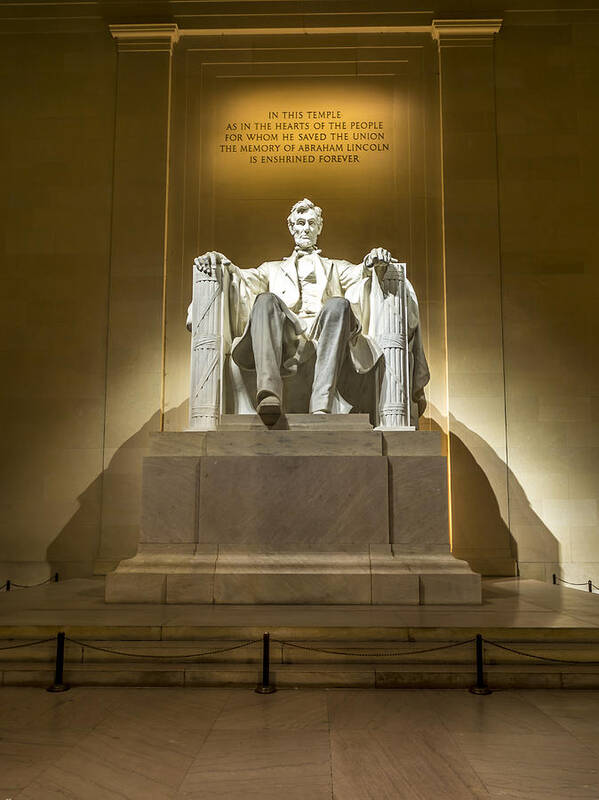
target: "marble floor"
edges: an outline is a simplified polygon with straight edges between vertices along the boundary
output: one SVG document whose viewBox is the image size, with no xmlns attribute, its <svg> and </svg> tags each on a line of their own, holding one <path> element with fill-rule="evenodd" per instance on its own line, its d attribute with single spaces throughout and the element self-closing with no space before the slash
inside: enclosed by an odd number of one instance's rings
<svg viewBox="0 0 599 800">
<path fill-rule="evenodd" d="M 368 628 L 433 627 L 479 627 L 592 629 L 599 627 L 599 596 L 537 581 L 512 578 L 483 579 L 483 603 L 479 606 L 448 605 L 444 606 L 298 606 L 105 604 L 104 599 L 104 578 L 69 579 L 30 589 L 0 593 L 0 635 L 7 637 L 16 626 L 28 631 L 27 635 L 45 634 L 51 629 L 78 628 L 79 635 L 85 635 L 85 628 L 96 629 L 102 626 L 124 629 L 131 628 L 131 635 L 124 638 L 134 638 L 141 628 L 154 630 L 147 638 L 160 638 L 168 628 L 174 638 L 181 638 L 183 629 L 237 627 L 241 639 L 277 627 L 332 627 L 347 626 Z"/>
<path fill-rule="evenodd" d="M 515 800 L 599 798 L 599 691 L 504 691 L 482 698 L 459 691 L 285 690 L 265 697 L 246 689 L 74 689 L 58 696 L 30 688 L 0 688 L 0 800 L 55 800 L 67 798 L 86 800 L 218 800 L 330 800 L 464 800 L 484 798 Z"/>
</svg>

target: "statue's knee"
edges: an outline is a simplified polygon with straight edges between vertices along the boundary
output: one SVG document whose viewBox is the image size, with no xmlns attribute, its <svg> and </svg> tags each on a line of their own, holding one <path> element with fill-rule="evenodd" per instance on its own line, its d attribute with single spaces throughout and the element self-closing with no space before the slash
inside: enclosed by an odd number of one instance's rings
<svg viewBox="0 0 599 800">
<path fill-rule="evenodd" d="M 257 295 L 255 302 L 258 303 L 264 303 L 273 302 L 277 297 L 274 293 L 270 292 L 264 292 Z"/>
<path fill-rule="evenodd" d="M 265 292 L 258 295 L 257 296 L 254 302 L 253 310 L 260 309 L 271 308 L 276 305 L 278 300 L 277 296 L 273 293 L 269 292 Z"/>
<path fill-rule="evenodd" d="M 330 316 L 341 317 L 347 313 L 348 313 L 351 308 L 350 302 L 346 299 L 342 297 L 334 297 L 327 300 L 323 308 L 323 312 Z"/>
</svg>

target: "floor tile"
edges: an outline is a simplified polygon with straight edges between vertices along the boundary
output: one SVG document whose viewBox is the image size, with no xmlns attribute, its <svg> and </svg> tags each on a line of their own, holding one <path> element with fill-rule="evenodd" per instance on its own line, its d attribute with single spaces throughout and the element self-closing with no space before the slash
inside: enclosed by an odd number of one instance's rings
<svg viewBox="0 0 599 800">
<path fill-rule="evenodd" d="M 227 703 L 214 724 L 214 730 L 292 729 L 328 730 L 327 707 L 326 693 L 322 691 L 302 690 L 279 690 L 275 694 L 263 695 L 241 689 L 232 691 Z"/>
<path fill-rule="evenodd" d="M 57 694 L 47 693 L 39 688 L 19 687 L 1 687 L 0 692 L 2 711 L 0 723 L 3 727 L 22 726 L 28 726 L 38 721 L 49 713 L 56 713 L 62 706 L 73 703 L 73 698 L 77 699 L 79 695 L 76 691 Z M 106 703 L 106 697 L 102 702 Z"/>
<path fill-rule="evenodd" d="M 561 800 L 599 798 L 599 692 L 572 690 L 504 691 L 480 698 L 463 691 L 284 690 L 263 697 L 248 689 L 77 689 L 55 696 L 38 689 L 0 689 L 0 785 L 0 800 L 117 800 L 332 800 L 485 800 Z"/>
<path fill-rule="evenodd" d="M 551 717 L 566 715 L 575 718 L 587 718 L 594 713 L 599 727 L 599 691 L 593 690 L 586 691 L 582 690 L 570 691 L 552 690 L 548 691 L 542 690 L 514 693 L 522 697 L 525 701 L 538 708 Z"/>
<path fill-rule="evenodd" d="M 564 800 L 572 798 L 587 798 L 595 800 L 599 797 L 599 773 L 596 755 L 569 735 L 542 735 L 535 733 L 521 734 L 514 730 L 510 733 L 498 734 L 489 733 L 459 734 L 454 737 L 458 745 L 493 797 L 515 800 Z"/>
<path fill-rule="evenodd" d="M 132 715 L 115 712 L 96 727 L 90 736 L 102 737 L 104 742 L 112 742 L 120 750 L 130 751 L 141 758 L 154 759 L 160 750 L 165 759 L 178 762 L 180 756 L 185 759 L 195 756 L 203 743 L 210 728 L 210 724 L 191 726 L 182 715 L 180 726 L 171 721 L 161 725 L 136 720 Z"/>
<path fill-rule="evenodd" d="M 113 719 L 114 727 L 95 731 L 84 739 L 72 754 L 83 760 L 87 757 L 93 763 L 102 761 L 113 770 L 126 772 L 154 782 L 165 790 L 176 790 L 191 764 L 195 755 L 199 750 L 207 734 L 206 732 L 185 742 L 185 736 L 167 731 L 160 732 L 155 728 L 141 727 L 135 730 L 119 727 L 120 719 Z"/>
<path fill-rule="evenodd" d="M 184 688 L 131 688 L 119 690 L 118 713 L 123 717 L 129 718 L 134 725 L 146 725 L 154 727 L 185 731 L 205 731 L 211 727 L 225 706 L 232 690 L 224 689 Z"/>
<path fill-rule="evenodd" d="M 411 731 L 437 728 L 442 725 L 440 718 L 433 707 L 435 693 L 424 691 L 403 691 L 331 690 L 326 692 L 331 730 L 344 729 L 398 729 Z"/>
<path fill-rule="evenodd" d="M 53 730 L 91 730 L 102 720 L 106 717 L 119 702 L 118 693 L 112 694 L 103 693 L 94 688 L 77 688 L 53 697 L 59 696 L 60 700 L 38 716 L 38 722 L 46 724 Z M 38 702 L 41 694 L 51 694 L 38 690 Z"/>
<path fill-rule="evenodd" d="M 557 723 L 541 710 L 532 705 L 525 699 L 529 693 L 505 692 L 496 692 L 488 696 L 479 696 L 464 692 L 431 692 L 431 705 L 450 732 L 458 731 L 466 733 L 488 732 L 492 733 L 529 732 L 560 735 L 563 731 Z"/>
<path fill-rule="evenodd" d="M 432 800 L 483 800 L 489 796 L 484 785 L 448 735 L 435 731 L 341 730 L 331 732 L 333 789 L 334 800 Z"/>
<path fill-rule="evenodd" d="M 270 800 L 331 800 L 329 749 L 329 735 L 326 731 L 277 730 L 230 731 L 218 730 L 211 733 L 193 763 L 180 789 L 180 793 L 188 798 L 243 800 L 247 798 L 262 798 Z"/>
<path fill-rule="evenodd" d="M 103 749 L 93 754 L 75 748 L 53 766 L 44 771 L 18 795 L 18 800 L 63 800 L 67 798 L 71 800 L 129 800 L 171 800 L 174 792 L 172 788 L 168 788 L 146 776 L 116 765 L 112 756 Z"/>
<path fill-rule="evenodd" d="M 13 787 L 24 788 L 37 777 L 51 764 L 57 761 L 68 752 L 70 748 L 64 746 L 48 743 L 41 744 L 21 741 L 19 736 L 12 736 L 9 731 L 3 731 L 0 741 L 0 775 L 3 782 Z"/>
<path fill-rule="evenodd" d="M 563 691 L 557 690 L 553 691 L 528 692 L 526 696 L 528 702 L 537 707 L 574 737 L 582 744 L 591 749 L 599 755 L 599 691 Z"/>
</svg>

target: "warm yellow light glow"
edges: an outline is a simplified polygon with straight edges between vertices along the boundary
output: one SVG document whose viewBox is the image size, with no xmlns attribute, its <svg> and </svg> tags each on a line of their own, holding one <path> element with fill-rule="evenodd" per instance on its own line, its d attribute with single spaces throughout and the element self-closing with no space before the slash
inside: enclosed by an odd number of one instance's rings
<svg viewBox="0 0 599 800">
<path fill-rule="evenodd" d="M 451 449 L 449 422 L 449 375 L 448 352 L 447 305 L 446 244 L 445 209 L 445 186 L 443 164 L 443 140 L 442 89 L 441 83 L 442 79 L 441 67 L 439 69 L 439 87 L 440 141 L 441 155 L 440 159 L 441 169 L 441 206 L 442 244 L 443 292 L 443 303 L 444 307 L 443 322 L 444 326 L 445 372 L 445 402 L 447 449 L 447 478 L 449 537 L 450 550 L 453 550 L 453 529 L 452 496 Z"/>
<path fill-rule="evenodd" d="M 406 214 L 409 180 L 409 119 L 400 84 L 395 76 L 343 77 L 312 76 L 282 80 L 273 76 L 229 77 L 215 81 L 210 98 L 210 118 L 202 120 L 202 192 L 206 200 L 200 222 L 201 249 L 228 246 L 228 256 L 246 266 L 269 257 L 279 257 L 290 247 L 282 213 L 299 197 L 308 196 L 324 208 L 325 224 L 322 243 L 332 255 L 359 261 L 371 247 L 384 243 L 399 259 L 406 258 L 409 235 Z"/>
</svg>

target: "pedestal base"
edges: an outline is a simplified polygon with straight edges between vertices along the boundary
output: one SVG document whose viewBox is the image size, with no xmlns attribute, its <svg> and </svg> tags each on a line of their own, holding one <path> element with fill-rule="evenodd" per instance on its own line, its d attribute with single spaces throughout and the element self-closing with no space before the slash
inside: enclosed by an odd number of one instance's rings
<svg viewBox="0 0 599 800">
<path fill-rule="evenodd" d="M 446 464 L 441 452 L 440 435 L 425 431 L 373 431 L 366 415 L 296 415 L 283 418 L 277 430 L 266 430 L 256 416 L 225 418 L 219 431 L 154 434 L 154 455 L 145 459 L 139 554 L 123 562 L 106 579 L 106 601 L 114 603 L 282 604 L 395 605 L 480 604 L 481 577 L 449 553 Z"/>
<path fill-rule="evenodd" d="M 155 548 L 144 547 L 134 558 L 121 562 L 117 570 L 106 577 L 106 601 L 115 603 L 220 604 L 311 604 L 410 605 L 477 604 L 481 603 L 481 579 L 463 562 L 448 554 L 394 555 L 390 547 L 371 546 L 370 550 L 359 552 L 311 552 L 265 553 L 216 548 L 193 553 L 161 552 Z"/>
</svg>

